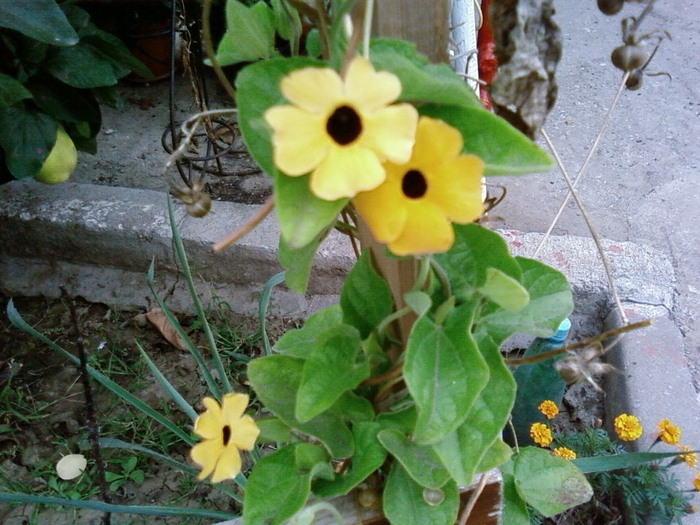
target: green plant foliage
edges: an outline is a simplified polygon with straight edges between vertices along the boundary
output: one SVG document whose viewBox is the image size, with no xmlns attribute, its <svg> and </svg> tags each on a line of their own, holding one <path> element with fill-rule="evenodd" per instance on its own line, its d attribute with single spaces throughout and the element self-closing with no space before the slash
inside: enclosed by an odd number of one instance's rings
<svg viewBox="0 0 700 525">
<path fill-rule="evenodd" d="M 227 29 L 219 44 L 216 54 L 216 59 L 221 66 L 226 66 L 241 62 L 248 62 L 272 57 L 275 53 L 274 39 L 275 35 L 275 19 L 272 9 L 263 2 L 258 2 L 249 8 L 241 3 L 233 1 L 226 4 L 226 23 Z"/>
<path fill-rule="evenodd" d="M 526 289 L 517 281 L 506 274 L 495 268 L 487 268 L 486 283 L 478 289 L 479 292 L 504 309 L 510 311 L 517 311 L 525 307 L 529 301 L 529 295 Z"/>
<path fill-rule="evenodd" d="M 41 42 L 58 46 L 70 46 L 76 44 L 79 39 L 77 34 L 58 5 L 54 0 L 34 0 L 30 3 L 17 1 L 11 2 L 3 2 L 0 6 L 0 27 L 9 28 Z"/>
<path fill-rule="evenodd" d="M 405 470 L 417 483 L 423 487 L 437 489 L 441 487 L 450 479 L 450 475 L 433 448 L 427 445 L 417 444 L 406 435 L 395 429 L 384 429 L 377 436 L 383 447 L 400 462 Z"/>
<path fill-rule="evenodd" d="M 306 359 L 310 355 L 314 348 L 316 337 L 331 326 L 342 324 L 342 311 L 339 305 L 332 305 L 313 314 L 307 319 L 302 328 L 287 330 L 275 344 L 273 348 L 276 352 Z"/>
</svg>

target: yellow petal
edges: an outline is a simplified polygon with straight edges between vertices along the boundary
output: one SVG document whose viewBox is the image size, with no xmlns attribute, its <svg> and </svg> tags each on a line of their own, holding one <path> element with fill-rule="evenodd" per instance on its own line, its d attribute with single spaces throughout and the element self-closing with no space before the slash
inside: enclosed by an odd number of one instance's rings
<svg viewBox="0 0 700 525">
<path fill-rule="evenodd" d="M 317 196 L 322 199 L 331 201 L 355 196 L 358 192 L 372 190 L 381 184 L 385 178 L 385 171 L 376 155 L 367 149 L 355 145 L 348 147 L 338 147 L 334 146 L 329 149 L 326 157 L 312 174 L 310 183 L 311 191 Z"/>
<path fill-rule="evenodd" d="M 202 470 L 197 478 L 201 480 L 209 476 L 215 469 L 219 460 L 225 449 L 221 440 L 206 440 L 194 445 L 190 451 L 190 456 L 192 460 L 200 466 Z"/>
<path fill-rule="evenodd" d="M 462 155 L 447 164 L 429 172 L 429 189 L 425 198 L 440 206 L 449 218 L 454 222 L 465 224 L 475 220 L 483 214 L 482 187 L 483 162 L 478 157 L 471 155 Z"/>
<path fill-rule="evenodd" d="M 345 92 L 348 100 L 364 111 L 372 112 L 395 101 L 400 96 L 402 88 L 399 79 L 390 72 L 376 72 L 370 62 L 362 57 L 355 57 L 349 65 L 345 79 Z"/>
<path fill-rule="evenodd" d="M 231 430 L 230 444 L 235 446 L 239 449 L 244 450 L 252 450 L 260 431 L 254 420 L 249 416 L 246 415 L 239 419 L 237 423 L 233 424 Z"/>
<path fill-rule="evenodd" d="M 395 254 L 400 256 L 409 255 L 421 255 L 445 251 L 449 249 L 454 241 L 454 232 L 452 226 L 438 206 L 424 201 L 409 203 L 407 219 L 404 228 L 399 237 L 388 245 L 389 249 Z"/>
<path fill-rule="evenodd" d="M 229 445 L 220 457 L 212 477 L 212 483 L 217 483 L 227 479 L 233 478 L 241 472 L 241 458 L 238 450 L 235 446 Z"/>
<path fill-rule="evenodd" d="M 331 145 L 331 141 L 325 130 L 325 118 L 313 115 L 291 106 L 277 106 L 266 110 L 265 119 L 272 127 L 274 131 L 272 140 L 274 147 L 274 161 L 277 167 L 285 173 L 292 176 L 298 176 L 308 173 L 317 166 L 326 155 Z"/>
<path fill-rule="evenodd" d="M 401 233 L 406 222 L 407 214 L 407 208 L 405 204 L 405 200 L 402 196 L 399 182 L 388 174 L 386 182 L 373 191 L 360 193 L 356 195 L 353 201 L 354 206 L 365 222 L 376 240 L 383 243 L 393 242 Z"/>
<path fill-rule="evenodd" d="M 329 68 L 305 68 L 292 72 L 283 78 L 280 84 L 280 90 L 286 99 L 303 109 L 313 113 L 327 115 L 343 98 L 343 84 L 339 74 Z"/>
<path fill-rule="evenodd" d="M 232 425 L 236 424 L 243 414 L 248 405 L 249 399 L 248 395 L 240 393 L 228 393 L 222 396 L 222 420 L 225 425 Z"/>
<path fill-rule="evenodd" d="M 459 131 L 440 120 L 424 117 L 420 117 L 416 131 L 416 136 L 411 163 L 423 170 L 451 161 L 460 154 L 463 146 L 463 141 Z"/>
<path fill-rule="evenodd" d="M 364 129 L 360 141 L 360 145 L 371 149 L 379 154 L 381 160 L 387 160 L 399 164 L 405 163 L 410 159 L 414 142 L 418 117 L 418 113 L 413 106 L 406 104 L 398 104 L 378 111 L 373 114 L 363 118 Z"/>
<path fill-rule="evenodd" d="M 222 432 L 223 422 L 221 408 L 216 400 L 209 397 L 205 397 L 202 402 L 206 409 L 206 411 L 199 415 L 196 420 L 194 426 L 194 433 L 203 438 L 210 439 L 220 437 Z"/>
</svg>

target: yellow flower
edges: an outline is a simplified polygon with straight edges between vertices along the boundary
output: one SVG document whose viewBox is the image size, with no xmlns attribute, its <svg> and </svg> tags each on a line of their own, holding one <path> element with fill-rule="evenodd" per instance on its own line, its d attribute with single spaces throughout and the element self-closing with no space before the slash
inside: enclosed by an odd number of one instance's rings
<svg viewBox="0 0 700 525">
<path fill-rule="evenodd" d="M 693 483 L 693 486 L 696 491 L 700 492 L 700 472 L 698 472 L 692 483 Z"/>
<path fill-rule="evenodd" d="M 550 428 L 546 425 L 542 423 L 532 423 L 530 430 L 530 435 L 534 442 L 541 447 L 545 447 L 549 446 L 552 441 L 552 434 Z"/>
<path fill-rule="evenodd" d="M 538 406 L 538 410 L 548 419 L 553 419 L 559 412 L 557 405 L 553 401 L 549 400 L 545 400 Z"/>
<path fill-rule="evenodd" d="M 660 431 L 658 439 L 669 445 L 676 445 L 680 441 L 681 429 L 677 426 L 672 424 L 669 419 L 663 419 L 658 423 L 656 428 Z"/>
<path fill-rule="evenodd" d="M 685 462 L 690 468 L 695 468 L 697 464 L 697 453 L 688 453 L 679 455 L 679 458 Z M 678 449 L 682 451 L 688 451 L 692 450 L 692 447 L 685 445 L 678 445 Z"/>
<path fill-rule="evenodd" d="M 551 452 L 555 455 L 567 460 L 572 460 L 577 458 L 576 453 L 572 450 L 566 447 L 557 447 Z"/>
<path fill-rule="evenodd" d="M 405 163 L 388 162 L 384 164 L 386 171 L 386 182 L 375 190 L 358 194 L 352 201 L 356 209 L 366 222 L 374 237 L 380 242 L 388 244 L 389 249 L 396 255 L 418 255 L 449 250 L 454 240 L 454 232 L 450 221 L 462 224 L 471 222 L 480 217 L 483 211 L 482 196 L 482 185 L 483 161 L 471 154 L 460 155 L 463 145 L 461 133 L 442 121 L 422 116 L 418 122 L 415 144 L 411 158 Z"/>
<path fill-rule="evenodd" d="M 205 440 L 193 446 L 190 452 L 191 459 L 201 466 L 202 470 L 198 476 L 200 480 L 212 475 L 212 484 L 237 476 L 241 470 L 241 459 L 239 450 L 251 450 L 259 433 L 259 429 L 251 417 L 243 414 L 249 399 L 246 394 L 228 393 L 223 396 L 221 407 L 214 398 L 205 397 L 202 402 L 206 409 L 196 420 L 194 426 L 194 433 Z"/>
<path fill-rule="evenodd" d="M 626 414 L 622 414 L 614 419 L 614 428 L 620 439 L 627 441 L 633 441 L 637 439 L 642 435 L 643 429 L 637 417 Z"/>
<path fill-rule="evenodd" d="M 344 78 L 330 68 L 306 68 L 294 71 L 283 78 L 279 89 L 291 105 L 275 106 L 266 111 L 264 117 L 273 130 L 273 155 L 276 166 L 287 175 L 298 176 L 311 172 L 310 188 L 315 195 L 324 200 L 334 200 L 353 196 L 359 192 L 374 189 L 385 181 L 385 171 L 381 163 L 387 160 L 398 163 L 404 162 L 410 157 L 418 118 L 417 109 L 406 103 L 391 105 L 400 95 L 402 88 L 399 79 L 389 72 L 376 72 L 369 61 L 361 57 L 355 57 L 349 65 Z"/>
</svg>

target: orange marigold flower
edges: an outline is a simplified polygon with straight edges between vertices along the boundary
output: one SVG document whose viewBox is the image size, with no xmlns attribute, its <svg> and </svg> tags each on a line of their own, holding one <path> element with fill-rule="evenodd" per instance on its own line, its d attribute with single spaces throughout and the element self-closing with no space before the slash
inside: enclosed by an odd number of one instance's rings
<svg viewBox="0 0 700 525">
<path fill-rule="evenodd" d="M 659 434 L 658 439 L 669 445 L 676 445 L 680 441 L 681 429 L 677 426 L 672 424 L 669 419 L 662 419 L 657 425 L 657 429 L 659 430 Z"/>
<path fill-rule="evenodd" d="M 614 419 L 614 428 L 619 438 L 625 441 L 633 441 L 639 438 L 643 432 L 643 428 L 636 416 L 625 414 L 623 413 Z"/>
<path fill-rule="evenodd" d="M 577 458 L 576 453 L 572 450 L 566 447 L 557 447 L 551 452 L 555 455 L 567 460 L 572 460 Z"/>
<path fill-rule="evenodd" d="M 547 425 L 538 422 L 531 425 L 530 431 L 530 435 L 534 442 L 538 445 L 542 447 L 546 447 L 550 445 L 553 439 L 552 434 L 550 429 Z"/>
<path fill-rule="evenodd" d="M 538 406 L 538 410 L 548 419 L 553 419 L 559 412 L 557 405 L 553 401 L 549 400 L 545 400 Z"/>
<path fill-rule="evenodd" d="M 700 472 L 698 472 L 692 483 L 693 483 L 693 486 L 696 491 L 700 492 Z"/>
<path fill-rule="evenodd" d="M 697 464 L 697 453 L 688 453 L 679 455 L 679 458 L 687 464 L 690 468 L 695 468 Z M 685 445 L 678 445 L 678 449 L 682 451 L 688 451 L 692 450 L 692 447 Z"/>
</svg>

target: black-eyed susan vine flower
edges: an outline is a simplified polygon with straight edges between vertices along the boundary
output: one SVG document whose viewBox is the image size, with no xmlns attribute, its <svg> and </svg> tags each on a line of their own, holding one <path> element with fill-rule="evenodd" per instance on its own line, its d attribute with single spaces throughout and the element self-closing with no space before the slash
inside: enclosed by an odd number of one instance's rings
<svg viewBox="0 0 700 525">
<path fill-rule="evenodd" d="M 275 165 L 284 173 L 291 176 L 299 176 L 310 172 L 310 190 L 319 198 L 330 201 L 355 196 L 358 192 L 374 189 L 386 180 L 382 162 L 387 160 L 397 163 L 407 162 L 411 154 L 418 117 L 416 109 L 408 103 L 393 104 L 400 96 L 402 88 L 399 79 L 390 72 L 376 72 L 371 63 L 363 57 L 356 57 L 349 64 L 344 78 L 330 68 L 305 68 L 294 71 L 283 78 L 280 85 L 281 92 L 291 105 L 274 106 L 266 111 L 264 117 L 273 130 L 272 142 Z"/>
<path fill-rule="evenodd" d="M 538 410 L 548 419 L 553 419 L 559 412 L 557 405 L 553 401 L 549 400 L 543 400 L 538 406 Z"/>
<path fill-rule="evenodd" d="M 461 135 L 457 130 L 442 121 L 426 117 L 420 117 L 416 133 L 416 140 L 411 157 L 404 163 L 388 162 L 384 164 L 386 171 L 386 181 L 375 190 L 359 193 L 353 200 L 354 206 L 378 241 L 386 244 L 395 255 L 419 255 L 447 251 L 454 242 L 454 233 L 451 223 L 466 224 L 480 217 L 483 213 L 482 186 L 483 162 L 476 156 L 469 154 L 461 154 L 463 143 Z"/>
<path fill-rule="evenodd" d="M 635 416 L 623 413 L 616 417 L 614 421 L 614 428 L 619 438 L 624 441 L 633 441 L 639 438 L 643 432 L 643 428 L 639 421 L 639 419 Z"/>
<path fill-rule="evenodd" d="M 553 439 L 552 434 L 550 428 L 546 425 L 542 423 L 537 422 L 532 424 L 530 428 L 530 435 L 534 442 L 538 445 L 542 447 L 548 447 L 551 443 Z"/>
<path fill-rule="evenodd" d="M 571 460 L 576 459 L 577 455 L 574 451 L 567 447 L 557 447 L 552 450 L 552 454 L 567 460 Z"/>
<path fill-rule="evenodd" d="M 684 445 L 678 445 L 678 449 L 681 451 L 687 452 L 689 453 L 679 455 L 680 460 L 684 461 L 689 467 L 694 468 L 697 466 L 697 453 L 689 452 L 694 449 L 690 446 Z"/>
<path fill-rule="evenodd" d="M 202 402 L 207 410 L 196 419 L 193 432 L 204 440 L 194 445 L 190 452 L 191 459 L 203 468 L 197 478 L 201 480 L 211 475 L 212 484 L 237 476 L 241 470 L 241 461 L 240 450 L 251 450 L 259 433 L 259 429 L 251 417 L 243 414 L 248 404 L 248 395 L 236 393 L 228 393 L 223 396 L 221 405 L 213 398 L 205 397 Z"/>
<path fill-rule="evenodd" d="M 670 419 L 662 419 L 657 425 L 656 427 L 659 431 L 658 439 L 663 442 L 670 445 L 676 445 L 680 441 L 681 429 L 677 426 L 671 423 Z"/>
</svg>

